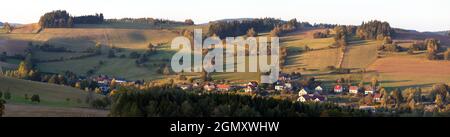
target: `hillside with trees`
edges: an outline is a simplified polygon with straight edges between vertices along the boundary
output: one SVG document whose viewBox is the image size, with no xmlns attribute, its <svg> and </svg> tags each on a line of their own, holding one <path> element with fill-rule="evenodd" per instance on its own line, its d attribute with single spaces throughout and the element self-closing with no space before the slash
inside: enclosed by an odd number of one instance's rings
<svg viewBox="0 0 450 137">
<path fill-rule="evenodd" d="M 362 39 L 371 40 L 383 40 L 383 38 L 387 36 L 391 36 L 392 37 L 395 33 L 395 32 L 390 26 L 388 22 L 383 22 L 375 20 L 374 21 L 364 22 L 358 27 L 356 31 L 356 35 Z"/>
</svg>

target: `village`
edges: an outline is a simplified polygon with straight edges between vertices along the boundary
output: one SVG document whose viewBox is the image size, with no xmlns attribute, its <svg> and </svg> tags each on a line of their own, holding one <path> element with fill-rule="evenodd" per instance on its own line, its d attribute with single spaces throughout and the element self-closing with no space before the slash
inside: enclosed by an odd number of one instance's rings
<svg viewBox="0 0 450 137">
<path fill-rule="evenodd" d="M 197 79 L 191 82 L 185 82 L 173 83 L 176 87 L 185 91 L 196 91 L 200 93 L 230 93 L 230 92 L 248 95 L 255 95 L 265 97 L 278 97 L 282 99 L 286 99 L 299 102 L 317 102 L 315 103 L 330 102 L 335 103 L 341 106 L 348 106 L 361 109 L 373 110 L 376 109 L 375 104 L 379 104 L 383 96 L 380 92 L 380 86 L 365 85 L 364 87 L 336 83 L 331 86 L 327 86 L 318 80 L 316 80 L 312 77 L 305 78 L 299 73 L 285 74 L 287 73 L 280 73 L 278 80 L 272 84 L 263 84 L 256 81 L 250 81 L 240 84 L 229 84 L 229 82 L 211 81 L 204 81 Z M 110 85 L 146 85 L 146 81 L 141 80 L 135 81 L 128 81 L 124 79 L 109 77 L 104 74 L 89 78 L 96 82 L 102 94 L 106 95 L 110 94 L 114 94 L 115 89 L 111 87 L 118 87 Z M 358 99 L 353 101 L 340 101 L 335 98 L 341 98 L 348 97 L 350 96 Z M 359 103 L 360 99 L 364 99 L 370 95 L 371 103 Z"/>
</svg>

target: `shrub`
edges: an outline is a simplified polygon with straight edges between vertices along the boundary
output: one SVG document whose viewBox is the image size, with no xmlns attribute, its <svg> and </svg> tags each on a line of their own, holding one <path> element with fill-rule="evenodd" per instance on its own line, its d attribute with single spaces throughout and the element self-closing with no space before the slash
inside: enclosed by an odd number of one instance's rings
<svg viewBox="0 0 450 137">
<path fill-rule="evenodd" d="M 321 32 L 316 32 L 313 34 L 313 38 L 316 39 L 323 38 L 327 38 L 328 36 L 328 34 Z"/>
<path fill-rule="evenodd" d="M 8 91 L 4 93 L 4 98 L 7 100 L 11 99 L 11 93 Z"/>
<path fill-rule="evenodd" d="M 39 95 L 36 94 L 31 97 L 31 101 L 34 102 L 40 103 L 41 100 L 40 99 Z"/>
<path fill-rule="evenodd" d="M 105 98 L 97 99 L 93 100 L 90 105 L 94 108 L 101 109 L 103 109 L 110 105 L 111 105 L 111 100 L 107 97 L 103 97 Z"/>
</svg>

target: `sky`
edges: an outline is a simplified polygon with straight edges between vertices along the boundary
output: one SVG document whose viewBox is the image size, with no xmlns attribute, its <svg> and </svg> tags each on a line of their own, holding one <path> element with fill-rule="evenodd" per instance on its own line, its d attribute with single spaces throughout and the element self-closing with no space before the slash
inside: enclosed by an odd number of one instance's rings
<svg viewBox="0 0 450 137">
<path fill-rule="evenodd" d="M 423 31 L 433 31 L 450 30 L 450 0 L 8 0 L 0 0 L 1 5 L 0 12 L 0 21 L 5 22 L 20 23 L 24 24 L 37 22 L 42 14 L 47 12 L 61 9 L 66 10 L 74 16 L 98 13 L 103 13 L 106 18 L 141 17 L 149 17 L 183 21 L 186 19 L 193 19 L 196 24 L 209 22 L 214 20 L 236 18 L 252 18 L 271 17 L 286 20 L 296 18 L 300 21 L 307 21 L 311 23 L 325 23 L 351 25 L 358 25 L 365 21 L 375 20 L 388 21 L 393 27 Z M 8 2 L 8 6 L 3 5 Z"/>
</svg>

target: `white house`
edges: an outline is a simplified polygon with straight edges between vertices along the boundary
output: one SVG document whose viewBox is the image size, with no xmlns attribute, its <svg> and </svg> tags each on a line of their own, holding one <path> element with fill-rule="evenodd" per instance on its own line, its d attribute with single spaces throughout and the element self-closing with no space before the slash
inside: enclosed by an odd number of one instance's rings
<svg viewBox="0 0 450 137">
<path fill-rule="evenodd" d="M 301 96 L 296 100 L 299 102 L 306 102 L 306 101 L 305 97 Z"/>
<path fill-rule="evenodd" d="M 284 86 L 282 85 L 275 85 L 275 90 L 279 91 L 284 90 Z"/>
<path fill-rule="evenodd" d="M 290 83 L 285 83 L 285 88 L 288 89 L 292 89 L 292 84 Z"/>
<path fill-rule="evenodd" d="M 252 86 L 248 85 L 248 87 L 247 85 L 245 89 L 244 87 L 244 91 L 247 92 L 252 92 L 256 91 L 256 88 Z"/>
<path fill-rule="evenodd" d="M 304 89 L 300 90 L 298 94 L 299 94 L 299 96 L 307 95 L 309 93 L 303 88 Z"/>
<path fill-rule="evenodd" d="M 300 96 L 297 100 L 297 101 L 302 102 L 310 101 L 313 102 L 322 102 L 326 100 L 327 99 L 323 96 L 322 96 L 315 94 L 308 94 L 306 95 Z"/>
<path fill-rule="evenodd" d="M 324 89 L 320 86 L 317 86 L 315 89 L 316 92 L 322 92 L 323 90 Z"/>
<path fill-rule="evenodd" d="M 370 93 L 370 94 L 374 94 L 374 91 L 372 87 L 370 86 L 369 86 L 365 88 L 365 93 L 366 95 Z"/>
<path fill-rule="evenodd" d="M 185 85 L 179 85 L 179 89 L 180 88 L 183 90 L 187 90 L 191 89 L 192 86 L 187 84 L 183 84 Z"/>
</svg>

